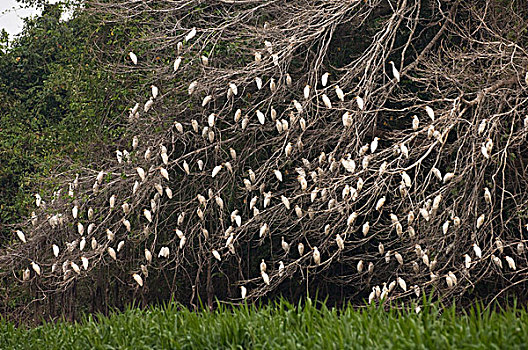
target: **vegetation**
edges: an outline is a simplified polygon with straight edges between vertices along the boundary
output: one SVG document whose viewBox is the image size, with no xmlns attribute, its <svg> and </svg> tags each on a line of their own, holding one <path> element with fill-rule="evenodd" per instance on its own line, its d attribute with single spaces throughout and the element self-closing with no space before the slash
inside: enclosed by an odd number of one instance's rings
<svg viewBox="0 0 528 350">
<path fill-rule="evenodd" d="M 470 1 L 388 0 L 307 2 L 303 0 L 233 2 L 190 0 L 134 1 L 130 0 L 86 1 L 70 22 L 59 22 L 60 7 L 47 7 L 42 17 L 29 22 L 23 34 L 3 55 L 1 62 L 2 105 L 0 146 L 6 194 L 2 197 L 5 240 L 0 249 L 0 289 L 2 313 L 25 320 L 66 318 L 76 320 L 80 311 L 105 314 L 132 302 L 145 306 L 172 299 L 196 311 L 201 299 L 212 310 L 219 304 L 266 301 L 281 296 L 293 302 L 317 293 L 328 298 L 329 305 L 400 302 L 417 303 L 425 292 L 440 301 L 498 300 L 526 289 L 528 259 L 525 232 L 528 202 L 527 184 L 528 82 L 528 10 L 523 1 Z"/>
<path fill-rule="evenodd" d="M 424 306 L 418 314 L 412 309 L 393 307 L 386 311 L 381 308 L 373 307 L 357 310 L 349 306 L 339 310 L 308 301 L 305 305 L 295 306 L 284 301 L 261 307 L 243 305 L 235 308 L 221 307 L 213 312 L 207 311 L 193 312 L 175 302 L 163 307 L 153 307 L 143 310 L 133 308 L 107 317 L 99 315 L 86 316 L 78 323 L 48 323 L 31 329 L 17 328 L 4 320 L 0 321 L 0 348 L 5 349 L 207 349 L 367 349 L 382 348 L 405 349 L 483 349 L 498 348 L 517 349 L 524 348 L 528 339 L 528 312 L 524 309 L 513 309 L 495 312 L 479 307 L 472 308 L 460 314 L 452 307 L 445 309 L 432 305 Z"/>
</svg>

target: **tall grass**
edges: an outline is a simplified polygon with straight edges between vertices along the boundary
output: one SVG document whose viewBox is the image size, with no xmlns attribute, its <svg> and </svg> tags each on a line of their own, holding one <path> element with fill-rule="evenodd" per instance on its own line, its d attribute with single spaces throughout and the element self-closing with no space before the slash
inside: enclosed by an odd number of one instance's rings
<svg viewBox="0 0 528 350">
<path fill-rule="evenodd" d="M 82 322 L 73 324 L 64 322 L 43 325 L 32 329 L 17 328 L 4 320 L 0 321 L 0 349 L 216 349 L 220 348 L 241 349 L 356 349 L 379 348 L 408 349 L 485 349 L 496 348 L 507 349 L 526 348 L 528 343 L 528 315 L 525 309 L 516 308 L 506 311 L 493 312 L 477 306 L 465 312 L 456 312 L 454 308 L 442 308 L 435 305 L 425 305 L 418 314 L 412 309 L 401 309 L 393 308 L 389 311 L 374 307 L 358 310 L 348 307 L 341 310 L 327 308 L 323 303 L 315 305 L 309 300 L 302 306 L 295 306 L 284 301 L 270 305 L 258 307 L 246 305 L 234 308 L 222 307 L 212 312 L 192 312 L 174 303 L 144 310 L 131 308 L 124 312 L 105 317 L 87 316 Z"/>
</svg>

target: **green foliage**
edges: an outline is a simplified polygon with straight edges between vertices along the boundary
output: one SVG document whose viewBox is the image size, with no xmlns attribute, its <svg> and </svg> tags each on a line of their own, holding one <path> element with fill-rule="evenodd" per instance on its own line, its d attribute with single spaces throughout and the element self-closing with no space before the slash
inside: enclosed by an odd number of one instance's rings
<svg viewBox="0 0 528 350">
<path fill-rule="evenodd" d="M 61 4 L 45 5 L 42 16 L 26 20 L 23 32 L 10 45 L 2 38 L 0 46 L 0 123 L 0 202 L 0 230 L 7 232 L 6 225 L 20 221 L 21 216 L 26 215 L 31 193 L 36 190 L 47 192 L 49 188 L 43 181 L 53 171 L 59 171 L 83 162 L 91 152 L 90 145 L 96 141 L 109 143 L 121 135 L 122 131 L 114 120 L 106 120 L 108 124 L 102 123 L 106 115 L 120 116 L 124 108 L 123 96 L 127 95 L 118 78 L 111 79 L 112 74 L 101 69 L 88 44 L 98 25 L 95 18 L 80 10 L 70 21 L 60 21 L 62 10 Z M 40 183 L 40 189 L 32 188 Z"/>
<path fill-rule="evenodd" d="M 222 307 L 212 312 L 207 311 L 193 312 L 175 303 L 143 310 L 131 308 L 124 312 L 105 317 L 88 316 L 78 324 L 62 322 L 55 324 L 48 323 L 32 329 L 15 328 L 12 323 L 0 320 L 0 347 L 4 349 L 19 348 L 30 349 L 35 348 L 58 349 L 63 348 L 118 349 L 172 349 L 187 348 L 206 349 L 229 348 L 297 349 L 334 348 L 395 348 L 399 349 L 420 348 L 441 349 L 486 348 L 522 348 L 526 343 L 528 314 L 524 308 L 493 312 L 478 305 L 460 314 L 452 307 L 444 309 L 436 304 L 426 304 L 418 315 L 411 309 L 392 308 L 388 311 L 375 307 L 359 310 L 348 307 L 342 310 L 332 309 L 308 299 L 304 305 L 295 306 L 285 301 L 259 307 L 244 305 L 234 308 Z"/>
</svg>

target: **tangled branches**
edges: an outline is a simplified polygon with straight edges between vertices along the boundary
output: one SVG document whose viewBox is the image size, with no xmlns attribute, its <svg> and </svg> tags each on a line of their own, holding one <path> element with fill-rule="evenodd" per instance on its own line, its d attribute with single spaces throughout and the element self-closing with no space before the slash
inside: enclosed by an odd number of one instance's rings
<svg viewBox="0 0 528 350">
<path fill-rule="evenodd" d="M 26 242 L 18 242 L 2 251 L 0 262 L 5 279 L 10 275 L 40 298 L 82 287 L 93 300 L 103 294 L 106 302 L 121 300 L 123 288 L 148 301 L 173 296 L 194 306 L 203 294 L 211 306 L 215 296 L 222 300 L 256 299 L 278 293 L 292 297 L 315 290 L 358 303 L 413 298 L 433 291 L 438 298 L 463 297 L 483 285 L 486 297 L 496 297 L 509 288 L 525 284 L 527 263 L 523 227 L 526 220 L 526 164 L 528 66 L 526 26 L 527 10 L 517 3 L 500 11 L 487 1 L 328 1 L 307 3 L 303 1 L 131 1 L 91 2 L 86 9 L 114 24 L 148 18 L 141 36 L 122 51 L 120 63 L 108 62 L 108 68 L 117 74 L 135 74 L 144 78 L 125 123 L 128 132 L 114 155 L 78 173 L 49 204 L 41 205 L 23 230 Z"/>
</svg>

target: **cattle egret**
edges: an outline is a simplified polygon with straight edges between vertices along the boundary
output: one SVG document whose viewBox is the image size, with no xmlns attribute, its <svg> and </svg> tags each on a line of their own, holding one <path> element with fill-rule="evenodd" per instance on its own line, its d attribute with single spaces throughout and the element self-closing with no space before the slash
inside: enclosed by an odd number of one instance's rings
<svg viewBox="0 0 528 350">
<path fill-rule="evenodd" d="M 277 87 L 274 78 L 271 78 L 270 81 L 269 87 L 270 85 L 270 90 L 273 94 L 275 92 Z"/>
<path fill-rule="evenodd" d="M 394 77 L 394 78 L 399 84 L 400 80 L 400 74 L 395 65 L 393 61 L 389 61 L 389 65 L 390 63 L 392 67 L 392 73 Z"/>
<path fill-rule="evenodd" d="M 110 241 L 114 240 L 115 234 L 109 229 L 106 230 L 107 238 Z"/>
<path fill-rule="evenodd" d="M 141 276 L 139 274 L 135 273 L 132 276 L 136 283 L 141 287 L 143 286 L 143 280 Z"/>
<path fill-rule="evenodd" d="M 314 245 L 313 252 L 313 256 L 314 262 L 316 265 L 320 265 L 321 261 L 321 258 L 320 253 L 317 247 L 315 246 Z"/>
<path fill-rule="evenodd" d="M 403 265 L 404 261 L 403 263 L 403 258 L 401 254 L 398 252 L 394 252 L 396 253 L 394 255 L 396 259 L 400 265 Z"/>
<path fill-rule="evenodd" d="M 311 89 L 310 85 L 306 85 L 304 88 L 303 92 L 304 96 L 304 97 L 306 100 L 309 99 L 310 93 L 310 87 Z"/>
<path fill-rule="evenodd" d="M 345 128 L 351 127 L 353 122 L 351 114 L 348 111 L 344 113 L 342 117 L 342 122 Z"/>
<path fill-rule="evenodd" d="M 303 112 L 303 108 L 301 104 L 296 100 L 291 101 L 293 102 L 294 106 L 296 109 L 298 113 L 302 113 Z"/>
<path fill-rule="evenodd" d="M 213 250 L 212 253 L 215 259 L 219 261 L 221 261 L 221 256 L 219 252 L 217 250 Z"/>
<path fill-rule="evenodd" d="M 373 153 L 377 150 L 379 138 L 378 137 L 374 137 L 373 141 L 371 142 L 370 147 L 371 153 Z"/>
<path fill-rule="evenodd" d="M 476 225 L 478 230 L 484 223 L 485 219 L 485 215 L 483 214 L 478 217 Z"/>
<path fill-rule="evenodd" d="M 501 259 L 496 256 L 492 254 L 491 257 L 494 264 L 500 269 L 502 269 L 502 263 Z"/>
<path fill-rule="evenodd" d="M 302 210 L 297 204 L 294 209 L 297 217 L 300 218 L 302 218 L 303 214 Z"/>
<path fill-rule="evenodd" d="M 397 280 L 399 286 L 405 293 L 407 290 L 407 286 L 405 280 L 401 279 L 403 278 L 398 277 Z"/>
<path fill-rule="evenodd" d="M 357 96 L 353 98 L 357 101 L 356 102 L 358 107 L 361 111 L 363 111 L 365 106 L 363 98 L 359 96 Z"/>
<path fill-rule="evenodd" d="M 466 269 L 469 269 L 471 266 L 471 257 L 467 254 L 465 254 L 464 257 L 464 265 Z"/>
<path fill-rule="evenodd" d="M 370 229 L 370 225 L 368 221 L 364 223 L 362 227 L 362 232 L 365 237 L 368 233 Z"/>
<path fill-rule="evenodd" d="M 247 288 L 244 286 L 240 286 L 241 292 L 241 298 L 244 299 L 246 298 L 247 292 Z"/>
<path fill-rule="evenodd" d="M 124 241 L 120 241 L 118 244 L 117 248 L 117 252 L 120 252 L 124 246 L 125 242 Z"/>
<path fill-rule="evenodd" d="M 281 182 L 283 181 L 282 173 L 278 170 L 274 170 L 273 172 L 277 179 L 278 180 Z"/>
<path fill-rule="evenodd" d="M 358 273 L 361 273 L 363 270 L 364 263 L 363 260 L 360 260 L 357 265 L 357 269 Z"/>
<path fill-rule="evenodd" d="M 267 223 L 265 223 L 260 227 L 259 232 L 259 237 L 261 238 L 265 236 L 269 231 L 269 227 Z"/>
<path fill-rule="evenodd" d="M 259 63 L 260 61 L 261 63 L 262 57 L 261 53 L 256 51 L 255 53 L 254 51 L 254 58 L 255 62 Z"/>
<path fill-rule="evenodd" d="M 213 178 L 219 173 L 222 168 L 222 165 L 218 165 L 214 167 L 212 173 L 212 178 Z"/>
<path fill-rule="evenodd" d="M 322 86 L 325 87 L 326 87 L 327 83 L 328 83 L 329 73 L 327 72 L 323 74 L 321 78 Z"/>
<path fill-rule="evenodd" d="M 163 257 L 168 258 L 170 254 L 170 251 L 168 247 L 162 247 L 159 252 L 158 255 L 158 257 Z"/>
<path fill-rule="evenodd" d="M 152 98 L 152 97 L 145 103 L 144 108 L 144 112 L 147 113 L 150 109 L 153 106 L 154 102 Z"/>
<path fill-rule="evenodd" d="M 266 48 L 266 49 L 271 56 L 272 52 L 273 54 L 272 43 L 266 40 L 264 43 L 264 44 Z"/>
<path fill-rule="evenodd" d="M 80 274 L 81 271 L 79 266 L 75 263 L 72 260 L 70 263 L 71 268 L 78 274 Z"/>
<path fill-rule="evenodd" d="M 77 219 L 78 215 L 78 207 L 76 206 L 74 206 L 71 211 L 72 211 L 72 215 L 74 219 Z"/>
<path fill-rule="evenodd" d="M 194 38 L 197 33 L 196 27 L 193 27 L 188 33 L 185 37 L 184 41 L 188 42 L 189 41 Z"/>
<path fill-rule="evenodd" d="M 382 208 L 386 200 L 386 197 L 384 196 L 378 200 L 376 204 L 375 208 L 377 211 L 381 211 Z"/>
<path fill-rule="evenodd" d="M 335 87 L 336 94 L 339 100 L 343 102 L 344 102 L 344 93 L 341 88 L 337 85 Z"/>
<path fill-rule="evenodd" d="M 261 125 L 262 123 L 262 126 L 265 122 L 265 115 L 259 110 L 257 110 L 256 113 L 258 119 Z"/>
<path fill-rule="evenodd" d="M 260 271 L 262 272 L 266 272 L 267 266 L 264 260 L 265 259 L 262 259 L 260 265 Z"/>
<path fill-rule="evenodd" d="M 41 270 L 40 266 L 36 263 L 35 262 L 31 262 L 31 266 L 34 271 L 40 276 L 41 274 Z"/>
<path fill-rule="evenodd" d="M 96 237 L 92 237 L 91 243 L 91 247 L 94 251 L 97 247 L 97 242 L 95 238 Z"/>
<path fill-rule="evenodd" d="M 478 258 L 482 258 L 482 252 L 480 248 L 477 244 L 473 244 L 473 249 L 475 254 Z"/>
<path fill-rule="evenodd" d="M 484 196 L 486 203 L 488 203 L 490 206 L 492 202 L 491 194 L 488 188 L 486 187 L 484 192 Z"/>
<path fill-rule="evenodd" d="M 273 64 L 276 66 L 279 66 L 279 58 L 278 54 L 274 54 L 270 57 L 272 57 Z"/>
<path fill-rule="evenodd" d="M 445 174 L 443 179 L 443 183 L 447 183 L 449 181 L 454 178 L 454 173 L 450 172 L 449 172 Z"/>
<path fill-rule="evenodd" d="M 433 109 L 429 106 L 426 106 L 424 107 L 426 112 L 430 118 L 434 123 L 435 120 L 435 114 Z"/>
<path fill-rule="evenodd" d="M 298 251 L 300 256 L 302 256 L 304 252 L 304 245 L 302 242 L 298 244 Z"/>
<path fill-rule="evenodd" d="M 150 222 L 152 222 L 152 215 L 151 213 L 148 209 L 144 209 L 143 213 L 146 219 Z"/>
<path fill-rule="evenodd" d="M 151 85 L 151 88 L 152 98 L 155 99 L 157 98 L 159 94 L 159 90 L 157 86 L 153 85 Z"/>
<path fill-rule="evenodd" d="M 323 102 L 326 107 L 330 109 L 332 108 L 332 106 L 331 102 L 329 98 L 326 94 L 323 94 L 322 97 Z"/>
<path fill-rule="evenodd" d="M 270 283 L 270 279 L 267 273 L 265 272 L 261 272 L 261 275 L 263 280 L 266 285 L 269 285 Z"/>
<path fill-rule="evenodd" d="M 79 244 L 79 250 L 82 251 L 84 250 L 86 243 L 86 239 L 83 237 Z"/>
<path fill-rule="evenodd" d="M 194 81 L 190 83 L 188 87 L 188 94 L 191 95 L 193 94 L 196 89 L 198 85 L 198 82 L 196 81 Z"/>
<path fill-rule="evenodd" d="M 336 243 L 338 247 L 339 250 L 343 250 L 344 248 L 344 240 L 339 233 L 338 235 L 337 233 L 336 238 Z"/>
<path fill-rule="evenodd" d="M 512 257 L 508 256 L 506 256 L 505 259 L 507 262 L 510 269 L 515 271 L 516 270 L 516 266 L 515 262 Z"/>
<path fill-rule="evenodd" d="M 138 59 L 136 55 L 131 51 L 130 50 L 129 54 L 128 54 L 130 58 L 134 65 L 137 65 L 138 61 Z"/>
<path fill-rule="evenodd" d="M 24 243 L 26 243 L 27 242 L 24 234 L 21 230 L 16 230 L 17 237 Z"/>
</svg>

